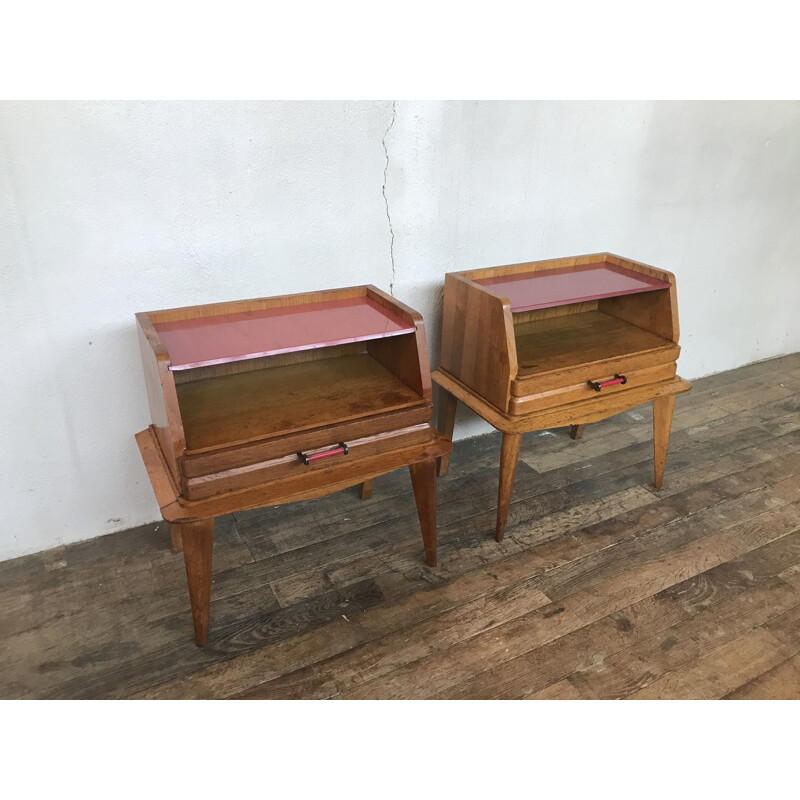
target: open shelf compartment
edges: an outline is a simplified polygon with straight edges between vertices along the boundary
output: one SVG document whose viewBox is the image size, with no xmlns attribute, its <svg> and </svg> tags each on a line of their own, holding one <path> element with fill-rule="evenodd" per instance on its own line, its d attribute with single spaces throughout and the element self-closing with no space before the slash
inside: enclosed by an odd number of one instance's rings
<svg viewBox="0 0 800 800">
<path fill-rule="evenodd" d="M 518 367 L 517 378 L 523 378 L 538 374 L 566 370 L 601 361 L 663 350 L 668 354 L 674 349 L 674 343 L 663 337 L 599 310 L 589 310 L 578 313 L 516 323 L 514 329 Z"/>
<path fill-rule="evenodd" d="M 221 375 L 179 383 L 176 389 L 186 440 L 187 454 L 301 432 L 376 415 L 424 405 L 424 399 L 366 351 L 355 353 L 343 348 L 343 353 L 326 358 Z"/>
</svg>

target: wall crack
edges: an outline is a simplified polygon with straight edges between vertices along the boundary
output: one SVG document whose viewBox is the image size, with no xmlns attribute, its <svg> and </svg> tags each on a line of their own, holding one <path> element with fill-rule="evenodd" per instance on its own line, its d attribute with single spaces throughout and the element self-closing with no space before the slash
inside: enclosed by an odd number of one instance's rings
<svg viewBox="0 0 800 800">
<path fill-rule="evenodd" d="M 390 256 L 392 271 L 392 276 L 390 284 L 390 293 L 393 297 L 393 292 L 396 275 L 396 269 L 394 255 L 394 234 L 386 189 L 389 165 L 389 155 L 386 142 L 386 139 L 394 124 L 396 119 L 396 100 L 392 100 L 392 116 L 389 124 L 384 133 L 382 141 L 385 157 L 385 163 L 383 179 L 382 192 L 384 200 L 386 215 L 389 227 L 390 237 Z"/>
</svg>

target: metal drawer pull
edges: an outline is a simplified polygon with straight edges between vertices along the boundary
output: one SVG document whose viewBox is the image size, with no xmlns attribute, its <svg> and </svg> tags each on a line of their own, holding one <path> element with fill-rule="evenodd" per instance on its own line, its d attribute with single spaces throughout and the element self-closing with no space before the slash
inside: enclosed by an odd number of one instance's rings
<svg viewBox="0 0 800 800">
<path fill-rule="evenodd" d="M 309 455 L 299 450 L 297 454 L 301 459 L 305 465 L 309 465 L 313 461 L 339 454 L 347 455 L 349 451 L 348 446 L 343 442 L 339 442 L 338 447 L 325 451 L 316 453 Z"/>
<path fill-rule="evenodd" d="M 613 379 L 603 382 L 587 381 L 588 385 L 597 392 L 600 392 L 602 388 L 619 384 L 623 385 L 627 383 L 627 378 L 623 375 L 615 374 Z"/>
</svg>

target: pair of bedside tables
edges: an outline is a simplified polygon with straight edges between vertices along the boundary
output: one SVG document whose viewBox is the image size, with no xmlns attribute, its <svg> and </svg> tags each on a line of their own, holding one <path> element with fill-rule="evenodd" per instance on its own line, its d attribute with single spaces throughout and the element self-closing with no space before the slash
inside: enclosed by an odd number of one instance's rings
<svg viewBox="0 0 800 800">
<path fill-rule="evenodd" d="M 421 315 L 372 286 L 139 313 L 137 318 L 152 424 L 135 436 L 164 519 L 169 523 L 173 547 L 184 554 L 197 645 L 205 645 L 208 635 L 214 518 L 235 511 L 314 498 L 360 484 L 362 497 L 370 496 L 373 478 L 405 466 L 409 467 L 428 566 L 436 566 L 436 463 L 440 476 L 447 472 L 457 401 L 461 401 L 503 433 L 496 538 L 502 540 L 522 433 L 567 424 L 578 439 L 585 425 L 652 400 L 654 412 L 655 484 L 661 486 L 675 395 L 691 387 L 675 374 L 679 349 L 675 280 L 672 274 L 608 254 L 603 254 L 446 274 L 441 365 L 431 376 Z M 432 425 L 432 376 L 440 387 L 439 432 Z"/>
</svg>

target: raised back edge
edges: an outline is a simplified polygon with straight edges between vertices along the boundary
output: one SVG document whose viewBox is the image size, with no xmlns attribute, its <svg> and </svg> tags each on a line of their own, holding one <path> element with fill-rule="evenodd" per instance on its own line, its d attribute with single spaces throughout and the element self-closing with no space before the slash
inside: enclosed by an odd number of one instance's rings
<svg viewBox="0 0 800 800">
<path fill-rule="evenodd" d="M 195 319 L 239 312 L 294 306 L 341 299 L 348 299 L 367 295 L 367 285 L 352 287 L 259 298 L 182 307 L 146 312 L 153 324 L 189 319 Z"/>
</svg>

